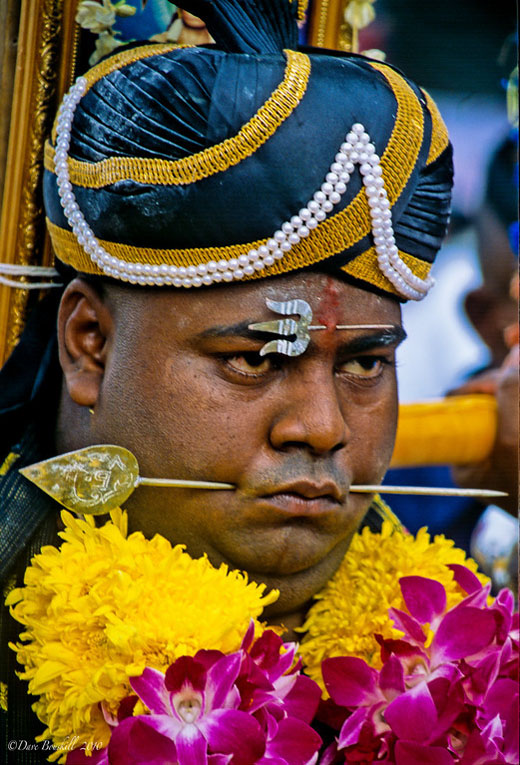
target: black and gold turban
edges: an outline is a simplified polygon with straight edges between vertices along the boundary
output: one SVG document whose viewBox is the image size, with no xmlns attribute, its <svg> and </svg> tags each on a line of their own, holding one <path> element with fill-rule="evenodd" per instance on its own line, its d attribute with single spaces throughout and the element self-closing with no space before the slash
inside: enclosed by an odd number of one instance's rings
<svg viewBox="0 0 520 765">
<path fill-rule="evenodd" d="M 46 148 L 45 201 L 49 228 L 57 258 L 81 272 L 107 275 L 141 283 L 204 286 L 203 274 L 225 272 L 230 261 L 243 280 L 266 277 L 315 266 L 358 280 L 362 286 L 404 297 L 408 294 L 386 278 L 378 262 L 370 205 L 358 164 L 351 173 L 340 201 L 307 233 L 299 214 L 321 189 L 341 149 L 353 126 L 375 147 L 387 196 L 398 256 L 415 278 L 425 281 L 447 226 L 452 175 L 451 148 L 444 124 L 432 99 L 391 66 L 358 55 L 297 48 L 297 11 L 302 4 L 293 0 L 184 0 L 182 7 L 204 18 L 217 45 L 188 49 L 168 44 L 138 45 L 111 56 L 86 73 L 83 91 L 74 103 L 66 163 L 70 185 L 60 191 L 62 199 L 70 190 L 90 230 L 86 240 L 72 231 L 57 190 L 56 131 Z M 127 264 L 136 279 L 128 279 L 125 271 L 99 266 L 88 253 L 88 237 L 94 235 L 98 246 L 116 262 Z M 294 233 L 291 248 L 259 265 L 253 259 L 274 251 L 273 237 L 284 225 Z M 252 268 L 242 268 L 250 252 Z"/>
</svg>

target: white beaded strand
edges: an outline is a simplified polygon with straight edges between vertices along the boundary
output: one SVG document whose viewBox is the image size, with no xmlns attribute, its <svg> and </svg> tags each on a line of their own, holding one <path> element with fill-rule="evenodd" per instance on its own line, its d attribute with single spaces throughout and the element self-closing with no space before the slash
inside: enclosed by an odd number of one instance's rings
<svg viewBox="0 0 520 765">
<path fill-rule="evenodd" d="M 403 296 L 415 300 L 421 300 L 433 285 L 435 281 L 429 276 L 424 280 L 414 274 L 400 257 L 395 242 L 390 205 L 384 185 L 379 157 L 363 125 L 356 122 L 347 134 L 320 188 L 299 213 L 286 222 L 267 240 L 266 244 L 234 258 L 185 267 L 164 264 L 159 266 L 140 263 L 129 263 L 111 255 L 101 246 L 85 219 L 74 196 L 68 168 L 68 156 L 74 112 L 87 87 L 87 80 L 80 76 L 65 97 L 58 114 L 55 166 L 59 196 L 65 215 L 78 242 L 92 259 L 106 275 L 135 284 L 156 286 L 169 285 L 186 288 L 240 280 L 273 265 L 322 222 L 339 202 L 346 190 L 355 165 L 359 165 L 369 205 L 378 264 L 382 272 Z"/>
</svg>

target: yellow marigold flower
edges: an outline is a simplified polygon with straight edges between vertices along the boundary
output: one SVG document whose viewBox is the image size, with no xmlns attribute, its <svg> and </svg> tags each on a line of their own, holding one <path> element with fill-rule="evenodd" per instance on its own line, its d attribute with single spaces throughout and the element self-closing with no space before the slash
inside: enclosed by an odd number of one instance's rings
<svg viewBox="0 0 520 765">
<path fill-rule="evenodd" d="M 404 634 L 393 628 L 387 612 L 391 606 L 406 610 L 399 585 L 399 577 L 419 575 L 437 580 L 445 587 L 447 594 L 447 607 L 450 608 L 467 596 L 456 583 L 447 564 L 462 564 L 477 574 L 477 564 L 442 535 L 436 536 L 432 543 L 425 527 L 420 529 L 416 537 L 399 531 L 389 520 L 384 520 L 381 533 L 374 534 L 367 527 L 353 539 L 347 555 L 335 575 L 317 597 L 302 629 L 306 634 L 300 647 L 300 653 L 303 659 L 305 672 L 323 687 L 321 664 L 324 658 L 339 656 L 356 656 L 364 659 L 376 669 L 381 667 L 380 648 L 374 637 L 374 633 L 382 634 L 386 638 L 399 638 Z M 484 576 L 476 574 L 482 582 L 488 581 Z"/>
<path fill-rule="evenodd" d="M 14 617 L 26 627 L 18 644 L 12 645 L 25 669 L 19 676 L 29 681 L 29 692 L 40 696 L 32 708 L 47 727 L 40 739 L 51 738 L 56 746 L 62 745 L 74 734 L 83 744 L 108 743 L 110 732 L 98 705 L 102 700 L 113 714 L 121 699 L 130 693 L 129 677 L 141 674 L 146 665 L 163 671 L 181 655 L 193 655 L 200 649 L 218 649 L 226 653 L 236 651 L 253 617 L 257 637 L 266 627 L 257 620 L 264 607 L 278 598 L 276 590 L 264 595 L 265 586 L 248 581 L 244 573 L 229 570 L 225 564 L 216 570 L 205 557 L 193 560 L 180 545 L 174 547 L 158 534 L 148 541 L 139 531 L 127 537 L 127 516 L 119 510 L 112 514 L 112 521 L 97 529 L 93 519 L 78 520 L 65 510 L 62 515 L 66 528 L 61 534 L 64 541 L 59 550 L 49 545 L 34 557 L 25 574 L 25 586 L 11 591 L 6 600 Z"/>
</svg>

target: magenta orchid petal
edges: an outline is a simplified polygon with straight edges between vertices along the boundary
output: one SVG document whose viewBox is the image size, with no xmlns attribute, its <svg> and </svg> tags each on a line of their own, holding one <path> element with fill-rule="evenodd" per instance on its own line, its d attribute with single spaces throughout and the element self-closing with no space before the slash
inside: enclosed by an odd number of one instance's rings
<svg viewBox="0 0 520 765">
<path fill-rule="evenodd" d="M 265 739 L 259 724 L 255 718 L 248 714 L 238 710 L 221 709 L 213 711 L 211 715 L 199 721 L 199 727 L 208 742 L 210 753 L 233 754 L 233 765 L 252 765 L 264 754 L 265 744 Z"/>
<path fill-rule="evenodd" d="M 207 672 L 217 661 L 225 655 L 224 653 L 218 650 L 214 649 L 200 649 L 193 658 L 199 663 L 203 665 Z"/>
<path fill-rule="evenodd" d="M 253 618 L 251 619 L 247 630 L 242 641 L 240 648 L 243 651 L 248 651 L 252 644 L 254 640 L 255 627 Z"/>
<path fill-rule="evenodd" d="M 144 716 L 125 718 L 113 731 L 108 748 L 109 759 L 110 765 L 164 765 L 177 763 L 177 751 L 174 743 L 169 737 L 162 734 L 154 725 L 150 725 L 151 721 L 158 718 Z"/>
<path fill-rule="evenodd" d="M 370 719 L 371 710 L 365 707 L 360 707 L 349 717 L 345 721 L 341 729 L 338 741 L 338 747 L 341 749 L 357 744 L 361 736 L 362 729 L 366 721 Z"/>
<path fill-rule="evenodd" d="M 175 739 L 175 743 L 177 751 L 178 765 L 207 765 L 207 741 L 197 725 L 193 724 L 187 724 L 182 729 Z"/>
<path fill-rule="evenodd" d="M 271 681 L 286 673 L 292 666 L 297 645 L 294 643 L 283 644 L 282 639 L 271 630 L 266 630 L 261 637 L 256 640 L 249 651 L 251 657 L 255 662 L 267 675 Z M 280 653 L 283 646 L 284 653 Z"/>
<path fill-rule="evenodd" d="M 411 615 L 421 624 L 430 623 L 439 615 L 445 611 L 447 601 L 445 588 L 438 581 L 419 576 L 406 576 L 399 579 L 400 588 L 406 605 Z"/>
<path fill-rule="evenodd" d="M 404 693 L 405 689 L 404 676 L 404 670 L 402 664 L 395 655 L 391 655 L 381 669 L 379 677 L 379 685 L 387 700 L 391 700 L 398 694 Z"/>
<path fill-rule="evenodd" d="M 377 688 L 377 672 L 362 659 L 355 657 L 332 657 L 324 660 L 322 664 L 322 672 L 325 685 L 330 695 L 335 702 L 343 706 L 366 705 L 379 700 L 381 695 Z"/>
<path fill-rule="evenodd" d="M 226 698 L 230 693 L 239 673 L 242 659 L 242 652 L 238 652 L 233 654 L 224 656 L 220 659 L 209 669 L 207 674 L 206 695 L 206 702 L 208 707 L 213 708 L 219 708 L 225 705 Z M 239 698 L 233 694 L 233 706 L 238 706 Z"/>
<path fill-rule="evenodd" d="M 413 741 L 397 741 L 395 748 L 395 765 L 435 765 L 454 765 L 454 759 L 445 748 L 436 746 L 426 746 Z"/>
<path fill-rule="evenodd" d="M 153 714 L 167 715 L 172 713 L 170 695 L 165 685 L 165 675 L 160 671 L 150 668 L 145 668 L 141 676 L 130 678 L 130 685 Z"/>
<path fill-rule="evenodd" d="M 426 682 L 421 682 L 393 700 L 385 710 L 385 719 L 399 739 L 424 742 L 429 740 L 437 724 L 438 718 L 437 711 L 432 697 Z"/>
<path fill-rule="evenodd" d="M 454 610 L 470 606 L 482 609 L 487 608 L 487 602 L 490 595 L 491 587 L 491 581 L 477 590 L 475 590 L 451 609 Z"/>
<path fill-rule="evenodd" d="M 173 693 L 177 693 L 187 684 L 195 690 L 200 691 L 204 690 L 206 679 L 206 670 L 202 663 L 190 656 L 182 656 L 173 663 L 167 670 L 164 680 L 164 684 L 167 690 Z"/>
<path fill-rule="evenodd" d="M 483 586 L 477 576 L 469 569 L 465 566 L 460 564 L 448 564 L 447 566 L 453 573 L 455 582 L 468 594 L 481 590 Z"/>
<path fill-rule="evenodd" d="M 280 758 L 293 765 L 306 765 L 317 754 L 322 742 L 320 736 L 308 725 L 300 720 L 288 717 L 279 722 L 276 735 L 267 743 L 265 755 L 275 761 Z"/>
<path fill-rule="evenodd" d="M 426 636 L 419 622 L 414 617 L 399 609 L 395 608 L 390 608 L 388 611 L 389 615 L 394 622 L 396 628 L 404 632 L 407 640 L 410 639 L 419 643 L 424 643 L 426 640 Z"/>
<path fill-rule="evenodd" d="M 511 629 L 513 619 L 514 603 L 514 594 L 508 589 L 502 589 L 496 597 L 491 610 L 498 616 L 499 627 L 497 637 L 500 642 L 504 642 Z"/>
<path fill-rule="evenodd" d="M 434 637 L 431 648 L 431 654 L 436 664 L 446 660 L 454 660 L 472 656 L 491 644 L 496 632 L 496 622 L 493 615 L 489 610 L 485 611 L 474 607 L 453 608 L 443 618 Z"/>
<path fill-rule="evenodd" d="M 84 749 L 78 749 L 70 751 L 67 755 L 66 761 L 66 765 L 109 765 L 108 754 L 108 746 L 100 750 L 93 749 L 92 753 L 89 757 Z"/>
<path fill-rule="evenodd" d="M 228 765 L 232 761 L 233 755 L 226 755 L 218 754 L 216 755 L 209 755 L 207 759 L 208 765 Z"/>
<path fill-rule="evenodd" d="M 303 675 L 298 675 L 292 688 L 288 694 L 284 697 L 284 709 L 289 717 L 293 717 L 307 723 L 311 722 L 315 715 L 321 698 L 321 690 L 317 684 L 311 679 Z"/>
</svg>

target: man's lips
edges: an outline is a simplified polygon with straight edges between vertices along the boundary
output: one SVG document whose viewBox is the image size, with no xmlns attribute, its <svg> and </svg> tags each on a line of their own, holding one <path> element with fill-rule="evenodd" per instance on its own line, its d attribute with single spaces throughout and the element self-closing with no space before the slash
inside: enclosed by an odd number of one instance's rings
<svg viewBox="0 0 520 765">
<path fill-rule="evenodd" d="M 267 490 L 256 496 L 259 502 L 290 516 L 311 517 L 325 514 L 336 513 L 344 501 L 345 496 L 336 483 L 329 481 L 321 483 L 316 483 L 306 480 L 302 480 Z"/>
<path fill-rule="evenodd" d="M 314 482 L 307 479 L 304 479 L 276 487 L 262 492 L 262 496 L 267 497 L 272 497 L 282 495 L 294 495 L 298 496 L 304 500 L 313 500 L 321 498 L 327 498 L 334 500 L 338 503 L 342 503 L 345 498 L 346 492 L 341 490 L 337 484 L 332 480 L 328 480 L 321 482 Z"/>
</svg>

